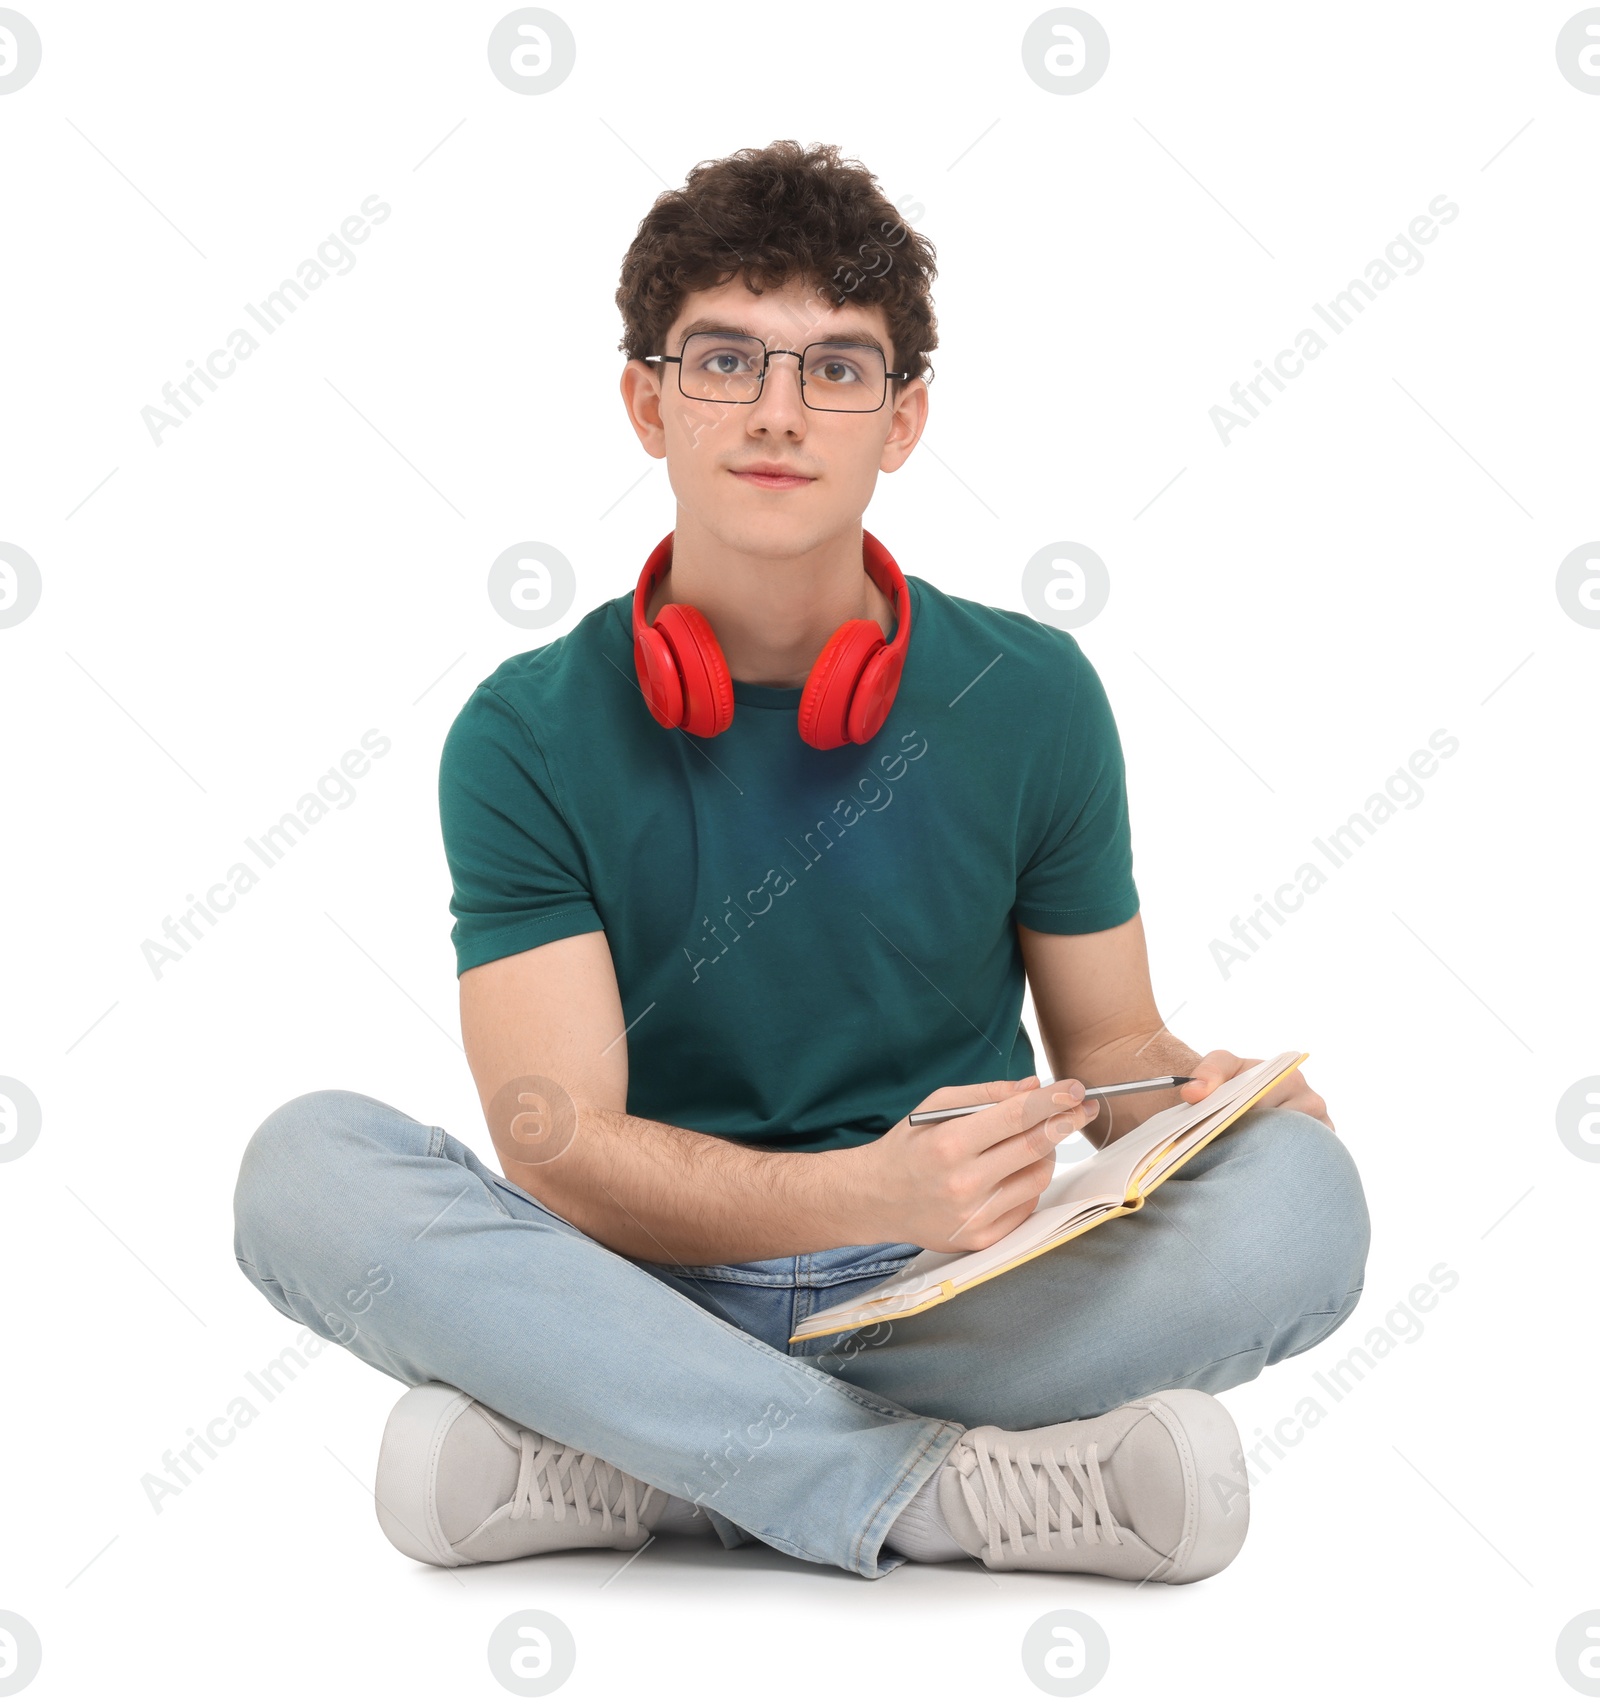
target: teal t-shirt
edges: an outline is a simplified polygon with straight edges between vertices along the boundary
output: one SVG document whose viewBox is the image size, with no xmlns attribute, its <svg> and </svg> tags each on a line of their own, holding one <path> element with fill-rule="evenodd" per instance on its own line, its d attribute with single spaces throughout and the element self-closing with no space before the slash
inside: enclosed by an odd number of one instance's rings
<svg viewBox="0 0 1600 1707">
<path fill-rule="evenodd" d="M 628 593 L 595 608 L 561 639 L 507 660 L 475 690 L 448 732 L 440 764 L 441 827 L 452 880 L 458 972 L 570 935 L 604 930 L 615 966 L 627 1031 L 630 1114 L 770 1148 L 822 1150 L 876 1139 L 936 1087 L 1027 1076 L 1035 1060 L 1020 1018 L 1025 976 L 1014 923 L 1057 934 L 1101 932 L 1137 913 L 1121 743 L 1100 679 L 1072 637 L 1025 615 L 950 596 L 909 576 L 913 631 L 902 682 L 885 726 L 871 743 L 820 752 L 802 742 L 795 719 L 802 690 L 736 684 L 732 727 L 707 741 L 656 725 L 635 682 Z"/>
</svg>

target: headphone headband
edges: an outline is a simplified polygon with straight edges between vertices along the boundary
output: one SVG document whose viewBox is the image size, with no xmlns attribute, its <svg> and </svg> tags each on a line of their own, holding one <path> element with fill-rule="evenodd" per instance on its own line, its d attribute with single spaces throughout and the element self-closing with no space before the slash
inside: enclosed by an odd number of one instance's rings
<svg viewBox="0 0 1600 1707">
<path fill-rule="evenodd" d="M 888 651 L 901 668 L 909 648 L 911 619 L 909 586 L 893 557 L 875 536 L 863 528 L 864 567 L 883 593 L 895 604 L 896 626 L 893 638 L 888 641 Z"/>
</svg>

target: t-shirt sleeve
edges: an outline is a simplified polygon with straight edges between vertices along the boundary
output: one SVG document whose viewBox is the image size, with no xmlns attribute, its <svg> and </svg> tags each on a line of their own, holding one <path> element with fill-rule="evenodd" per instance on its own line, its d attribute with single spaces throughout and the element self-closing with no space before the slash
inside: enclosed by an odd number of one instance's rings
<svg viewBox="0 0 1600 1707">
<path fill-rule="evenodd" d="M 1132 870 L 1131 839 L 1123 755 L 1112 710 L 1097 672 L 1073 641 L 1073 691 L 1053 806 L 1043 835 L 1018 874 L 1014 917 L 1030 929 L 1056 934 L 1084 934 L 1109 929 L 1132 918 L 1140 906 Z"/>
<path fill-rule="evenodd" d="M 456 717 L 442 749 L 439 778 L 441 832 L 453 886 L 451 907 L 458 976 L 472 967 L 562 938 L 603 929 L 589 884 L 587 862 L 561 806 L 550 770 L 532 729 L 494 688 L 482 684 Z"/>
</svg>

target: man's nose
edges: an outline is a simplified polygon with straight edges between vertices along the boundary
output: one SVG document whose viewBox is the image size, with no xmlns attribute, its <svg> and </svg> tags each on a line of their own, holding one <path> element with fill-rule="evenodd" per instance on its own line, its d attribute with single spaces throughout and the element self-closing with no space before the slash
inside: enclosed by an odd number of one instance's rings
<svg viewBox="0 0 1600 1707">
<path fill-rule="evenodd" d="M 796 352 L 775 351 L 770 353 L 761 393 L 755 404 L 755 412 L 758 416 L 771 412 L 784 417 L 793 416 L 803 417 L 806 412 L 802 394 L 800 358 Z"/>
</svg>

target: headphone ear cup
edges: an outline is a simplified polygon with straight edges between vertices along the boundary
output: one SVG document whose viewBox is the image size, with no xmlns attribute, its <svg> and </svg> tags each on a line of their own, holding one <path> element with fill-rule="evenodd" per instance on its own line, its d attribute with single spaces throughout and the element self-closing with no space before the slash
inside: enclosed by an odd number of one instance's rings
<svg viewBox="0 0 1600 1707">
<path fill-rule="evenodd" d="M 709 737 L 721 733 L 731 724 L 734 704 L 731 677 L 722 651 L 708 620 L 693 606 L 667 603 L 657 613 L 653 627 L 670 649 L 681 681 L 683 708 L 677 725 L 696 737 Z"/>
<path fill-rule="evenodd" d="M 903 669 L 903 657 L 894 655 L 886 644 L 883 649 L 868 659 L 851 699 L 846 729 L 849 740 L 862 745 L 874 738 L 884 725 L 898 689 Z"/>
<path fill-rule="evenodd" d="M 636 674 L 651 716 L 663 727 L 674 728 L 681 724 L 684 708 L 683 685 L 670 643 L 653 627 L 644 627 L 635 636 L 634 651 Z"/>
<path fill-rule="evenodd" d="M 842 625 L 827 642 L 808 675 L 798 714 L 799 733 L 807 745 L 824 750 L 838 747 L 854 739 L 849 726 L 858 684 L 874 656 L 888 648 L 879 625 L 868 619 L 854 619 Z"/>
</svg>

